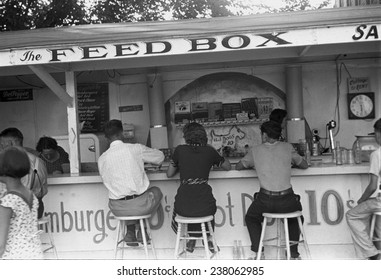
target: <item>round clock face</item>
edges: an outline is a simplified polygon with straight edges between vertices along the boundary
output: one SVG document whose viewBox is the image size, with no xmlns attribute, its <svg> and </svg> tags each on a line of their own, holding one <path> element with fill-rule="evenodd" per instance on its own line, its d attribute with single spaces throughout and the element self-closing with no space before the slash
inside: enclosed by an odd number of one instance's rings
<svg viewBox="0 0 381 280">
<path fill-rule="evenodd" d="M 371 99 L 367 96 L 361 94 L 356 96 L 351 100 L 350 105 L 350 109 L 353 114 L 354 115 L 361 118 L 368 116 L 372 111 L 373 109 L 373 103 Z"/>
</svg>

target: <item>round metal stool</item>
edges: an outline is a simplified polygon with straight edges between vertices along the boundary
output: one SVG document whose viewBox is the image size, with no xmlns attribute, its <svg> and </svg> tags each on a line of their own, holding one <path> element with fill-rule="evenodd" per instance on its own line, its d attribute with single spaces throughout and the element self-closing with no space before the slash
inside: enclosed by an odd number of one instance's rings
<svg viewBox="0 0 381 280">
<path fill-rule="evenodd" d="M 264 217 L 259 247 L 257 256 L 257 260 L 260 260 L 261 256 L 262 249 L 264 245 L 264 242 L 270 241 L 276 239 L 277 241 L 277 245 L 271 245 L 277 247 L 277 258 L 280 258 L 280 248 L 286 248 L 286 254 L 288 261 L 291 257 L 290 251 L 290 247 L 299 243 L 304 245 L 307 257 L 309 259 L 311 258 L 310 253 L 303 226 L 301 219 L 302 213 L 300 210 L 295 212 L 287 213 L 263 213 L 263 217 Z M 288 224 L 288 218 L 297 218 L 298 223 L 300 231 L 302 238 L 300 241 L 289 241 Z M 277 223 L 277 237 L 264 240 L 265 232 L 267 224 L 268 219 L 276 219 Z M 281 221 L 283 221 L 284 227 L 285 245 L 281 244 Z"/>
<path fill-rule="evenodd" d="M 117 257 L 118 250 L 122 250 L 122 260 L 124 255 L 124 249 L 134 249 L 140 247 L 125 247 L 125 243 L 123 239 L 127 232 L 126 225 L 126 221 L 134 221 L 138 220 L 139 222 L 142 235 L 143 245 L 145 251 L 145 255 L 147 259 L 149 258 L 148 243 L 144 228 L 144 223 L 146 224 L 146 228 L 148 236 L 150 240 L 150 245 L 153 255 L 154 259 L 156 259 L 156 254 L 153 241 L 150 227 L 149 222 L 149 218 L 151 217 L 151 213 L 146 215 L 136 216 L 114 216 L 118 221 L 116 230 L 117 234 L 116 240 L 116 244 L 114 252 L 115 260 Z M 120 242 L 123 245 L 119 246 Z"/>
<path fill-rule="evenodd" d="M 218 248 L 214 234 L 211 222 L 213 220 L 213 216 L 211 214 L 210 216 L 200 217 L 190 217 L 176 216 L 175 220 L 178 224 L 176 239 L 175 252 L 175 257 L 176 259 L 186 252 L 185 248 L 187 240 L 199 240 L 197 239 L 203 240 L 203 244 L 205 252 L 205 258 L 209 259 L 216 255 L 218 251 Z M 188 231 L 188 224 L 201 224 L 201 232 Z M 208 232 L 211 236 L 214 249 L 214 253 L 211 253 L 209 250 L 207 234 Z M 189 236 L 189 233 L 200 233 L 203 235 L 200 237 L 195 237 Z M 183 248 L 181 252 L 179 252 L 180 246 L 180 241 L 183 241 Z"/>
</svg>

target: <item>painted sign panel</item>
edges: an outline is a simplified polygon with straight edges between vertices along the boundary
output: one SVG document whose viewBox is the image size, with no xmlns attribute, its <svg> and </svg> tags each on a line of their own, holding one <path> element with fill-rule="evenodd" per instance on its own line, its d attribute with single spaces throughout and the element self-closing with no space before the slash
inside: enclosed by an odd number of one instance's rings
<svg viewBox="0 0 381 280">
<path fill-rule="evenodd" d="M 127 106 L 120 106 L 119 108 L 119 112 L 126 112 L 139 111 L 143 111 L 143 105 L 131 105 Z"/>
<path fill-rule="evenodd" d="M 26 65 L 33 64 L 45 64 L 67 62 L 81 62 L 97 60 L 143 57 L 200 53 L 209 52 L 219 52 L 254 49 L 273 48 L 317 45 L 371 41 L 380 41 L 381 39 L 378 34 L 381 30 L 381 24 L 342 26 L 333 26 L 276 32 L 277 31 L 260 34 L 249 33 L 220 35 L 195 38 L 179 38 L 169 39 L 163 38 L 162 40 L 154 41 L 119 42 L 114 44 L 110 44 L 72 45 L 66 45 L 60 47 L 17 49 L 0 52 L 0 66 Z"/>
<path fill-rule="evenodd" d="M 51 228 L 58 251 L 112 250 L 115 244 L 116 232 L 116 220 L 107 205 L 108 201 L 107 189 L 100 183 L 96 184 L 91 184 L 52 186 L 45 200 L 45 212 L 52 220 Z M 300 194 L 303 211 L 305 231 L 310 245 L 323 245 L 320 252 L 318 248 L 312 252 L 312 258 L 330 259 L 328 247 L 336 244 L 335 251 L 340 250 L 338 245 L 353 248 L 351 236 L 345 218 L 345 212 L 355 206 L 355 202 L 361 195 L 361 175 L 337 175 L 335 176 L 298 176 L 292 178 L 292 183 L 295 193 Z M 235 240 L 242 240 L 242 246 L 250 246 L 250 241 L 245 221 L 245 215 L 253 199 L 253 194 L 259 190 L 259 183 L 257 178 L 241 178 L 225 179 L 211 179 L 210 183 L 213 188 L 213 193 L 217 201 L 217 211 L 215 215 L 216 229 L 216 237 L 220 246 L 232 246 Z M 178 186 L 178 180 L 162 181 L 151 180 L 152 184 L 159 187 L 163 193 L 163 199 L 158 211 L 150 221 L 156 248 L 175 248 L 175 234 L 171 228 L 171 222 L 174 199 Z M 269 236 L 276 233 L 276 226 L 270 226 L 268 231 Z M 346 254 L 346 258 L 353 257 Z M 273 225 L 273 220 L 268 224 Z"/>
<path fill-rule="evenodd" d="M 367 77 L 354 77 L 352 78 L 348 78 L 348 93 L 361 93 L 368 92 L 370 91 L 370 87 L 369 78 Z"/>
<path fill-rule="evenodd" d="M 0 102 L 23 101 L 32 100 L 33 100 L 33 90 L 31 89 L 12 89 L 10 90 L 0 90 Z"/>
<path fill-rule="evenodd" d="M 79 122 L 85 122 L 81 131 L 87 133 L 102 132 L 104 123 L 109 120 L 109 111 L 108 88 L 108 83 L 102 83 L 100 84 L 79 84 L 77 90 L 78 102 L 78 106 Z"/>
</svg>

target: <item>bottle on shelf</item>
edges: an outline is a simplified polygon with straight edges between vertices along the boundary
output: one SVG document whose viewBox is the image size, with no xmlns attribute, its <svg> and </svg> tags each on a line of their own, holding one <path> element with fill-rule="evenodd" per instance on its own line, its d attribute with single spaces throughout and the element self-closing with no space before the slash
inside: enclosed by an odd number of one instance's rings
<svg viewBox="0 0 381 280">
<path fill-rule="evenodd" d="M 340 145 L 340 142 L 338 141 L 336 141 L 336 148 L 335 146 L 336 154 L 336 165 L 342 165 L 343 163 L 342 157 L 342 153 Z"/>
<path fill-rule="evenodd" d="M 361 153 L 361 147 L 359 141 L 357 140 L 355 144 L 354 151 L 353 150 L 354 155 L 354 159 L 356 164 L 360 164 L 362 162 Z"/>
<path fill-rule="evenodd" d="M 300 156 L 304 157 L 306 153 L 306 148 L 307 144 L 306 139 L 299 139 L 298 148 L 298 152 Z"/>
</svg>

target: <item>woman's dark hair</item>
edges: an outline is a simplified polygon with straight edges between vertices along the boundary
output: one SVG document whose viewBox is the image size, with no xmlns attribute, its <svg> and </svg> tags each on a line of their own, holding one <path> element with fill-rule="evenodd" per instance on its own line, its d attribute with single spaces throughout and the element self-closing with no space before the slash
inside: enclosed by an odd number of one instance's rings
<svg viewBox="0 0 381 280">
<path fill-rule="evenodd" d="M 58 146 L 57 141 L 53 138 L 45 136 L 40 138 L 36 146 L 36 150 L 39 152 L 41 152 L 45 149 L 52 149 L 57 150 Z"/>
<path fill-rule="evenodd" d="M 274 121 L 279 123 L 280 124 L 282 123 L 283 119 L 287 116 L 287 112 L 286 110 L 277 108 L 277 109 L 272 110 L 269 117 L 270 121 Z"/>
<path fill-rule="evenodd" d="M 381 133 L 381 118 L 379 119 L 375 122 L 374 127 L 375 131 L 380 131 Z"/>
<path fill-rule="evenodd" d="M 201 124 L 193 122 L 185 125 L 183 129 L 183 133 L 184 137 L 186 143 L 190 145 L 200 146 L 204 146 L 206 145 L 208 140 L 206 132 L 204 128 Z"/>
<path fill-rule="evenodd" d="M 280 138 L 282 130 L 280 123 L 279 123 L 275 121 L 267 121 L 261 125 L 261 134 L 266 133 L 268 137 L 277 140 Z"/>
<path fill-rule="evenodd" d="M 107 139 L 111 139 L 113 136 L 117 136 L 122 133 L 123 133 L 123 126 L 121 121 L 119 120 L 114 119 L 109 121 L 104 125 L 104 132 L 105 136 Z"/>
<path fill-rule="evenodd" d="M 10 137 L 14 139 L 20 143 L 22 146 L 23 142 L 23 135 L 20 130 L 14 127 L 10 127 L 5 129 L 0 133 L 0 137 Z"/>
<path fill-rule="evenodd" d="M 18 147 L 11 146 L 3 150 L 0 154 L 0 176 L 6 176 L 14 178 L 21 178 L 28 174 L 30 169 L 30 162 L 28 157 L 25 151 Z"/>
</svg>

